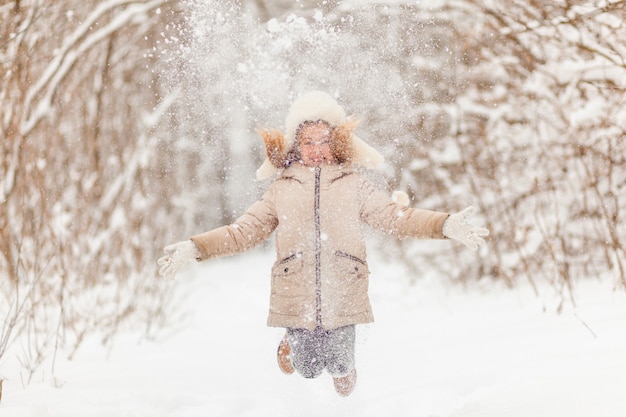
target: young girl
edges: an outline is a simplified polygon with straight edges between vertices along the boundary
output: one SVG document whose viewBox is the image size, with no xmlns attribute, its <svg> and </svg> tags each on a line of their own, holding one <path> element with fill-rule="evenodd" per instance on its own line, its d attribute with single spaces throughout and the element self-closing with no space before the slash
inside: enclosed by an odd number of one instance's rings
<svg viewBox="0 0 626 417">
<path fill-rule="evenodd" d="M 300 97 L 293 103 L 287 116 L 285 133 L 264 130 L 260 132 L 266 147 L 267 159 L 257 173 L 259 180 L 279 174 L 263 196 L 232 224 L 193 236 L 188 240 L 165 247 L 165 255 L 159 261 L 161 275 L 173 277 L 189 260 L 199 261 L 240 253 L 253 247 L 276 232 L 276 260 L 271 272 L 271 293 L 268 326 L 287 328 L 278 350 L 279 367 L 287 374 L 297 371 L 306 378 L 316 378 L 326 369 L 333 377 L 338 395 L 347 396 L 353 391 L 356 381 L 354 349 L 356 324 L 373 322 L 373 317 L 368 296 L 368 268 L 363 228 L 364 224 L 401 238 L 457 239 L 472 249 L 485 243 L 482 237 L 488 235 L 487 229 L 471 225 L 466 221 L 470 208 L 456 214 L 416 209 L 395 202 L 384 192 L 373 186 L 355 167 L 373 168 L 382 163 L 382 156 L 353 133 L 356 123 L 333 98 L 323 92 L 313 91 Z"/>
</svg>

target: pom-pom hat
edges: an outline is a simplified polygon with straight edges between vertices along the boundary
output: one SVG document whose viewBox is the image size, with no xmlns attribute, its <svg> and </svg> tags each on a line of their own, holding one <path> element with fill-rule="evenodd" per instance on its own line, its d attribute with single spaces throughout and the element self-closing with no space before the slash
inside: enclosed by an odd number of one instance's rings
<svg viewBox="0 0 626 417">
<path fill-rule="evenodd" d="M 257 178 L 261 180 L 268 178 L 284 167 L 284 160 L 288 151 L 292 148 L 296 140 L 296 134 L 299 127 L 302 123 L 309 121 L 313 122 L 321 120 L 326 122 L 338 133 L 334 135 L 334 141 L 345 141 L 345 147 L 349 153 L 347 159 L 352 163 L 368 168 L 378 168 L 383 162 L 383 157 L 373 148 L 353 133 L 357 123 L 354 118 L 347 117 L 343 108 L 328 94 L 320 91 L 311 91 L 296 99 L 290 107 L 285 123 L 285 135 L 278 131 L 263 130 L 259 131 L 265 143 L 267 158 L 263 164 L 256 172 Z"/>
</svg>

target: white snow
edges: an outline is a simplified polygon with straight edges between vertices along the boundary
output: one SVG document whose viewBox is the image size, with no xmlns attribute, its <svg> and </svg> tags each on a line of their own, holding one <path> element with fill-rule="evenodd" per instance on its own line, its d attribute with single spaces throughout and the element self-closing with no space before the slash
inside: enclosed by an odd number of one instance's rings
<svg viewBox="0 0 626 417">
<path fill-rule="evenodd" d="M 39 373 L 28 387 L 22 386 L 16 356 L 6 356 L 1 377 L 5 377 L 0 413 L 1 417 L 95 417 L 296 416 L 555 417 L 621 417 L 626 415 L 626 293 L 612 290 L 612 283 L 592 281 L 576 284 L 577 307 L 566 307 L 560 315 L 556 314 L 551 297 L 538 298 L 526 289 L 506 290 L 487 283 L 481 288 L 455 288 L 431 275 L 408 287 L 409 277 L 398 267 L 371 257 L 371 298 L 377 322 L 359 328 L 357 344 L 358 383 L 353 395 L 347 398 L 337 397 L 327 374 L 313 381 L 280 373 L 274 356 L 283 330 L 265 327 L 269 295 L 269 270 L 274 256 L 269 252 L 257 251 L 232 258 L 210 261 L 188 267 L 178 279 L 180 306 L 186 317 L 175 329 L 170 329 L 158 340 L 137 342 L 137 334 L 122 334 L 109 352 L 91 338 L 72 361 L 57 359 L 54 376 Z"/>
</svg>

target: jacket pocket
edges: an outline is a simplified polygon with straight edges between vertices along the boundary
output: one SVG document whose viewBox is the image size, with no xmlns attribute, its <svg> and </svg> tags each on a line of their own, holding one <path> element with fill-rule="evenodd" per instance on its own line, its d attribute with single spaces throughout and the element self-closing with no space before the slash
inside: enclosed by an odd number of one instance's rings
<svg viewBox="0 0 626 417">
<path fill-rule="evenodd" d="M 353 278 L 358 279 L 365 278 L 369 275 L 369 270 L 366 262 L 360 258 L 342 251 L 336 250 L 335 255 L 338 259 L 338 263 L 340 266 L 340 273 L 344 273 L 349 275 Z"/>
<path fill-rule="evenodd" d="M 368 281 L 369 270 L 367 264 L 363 259 L 348 253 L 336 250 L 334 262 L 334 275 L 332 280 L 327 285 L 330 290 L 332 300 L 330 306 L 333 315 L 337 317 L 354 317 L 360 314 L 364 314 L 369 311 L 368 286 Z"/>
<path fill-rule="evenodd" d="M 307 288 L 305 276 L 304 260 L 301 251 L 276 262 L 272 268 L 271 286 L 272 302 L 272 309 L 281 314 L 295 314 L 297 304 L 302 305 L 302 297 L 306 296 L 307 292 Z"/>
<path fill-rule="evenodd" d="M 286 277 L 297 274 L 301 272 L 303 268 L 303 258 L 301 252 L 297 252 L 275 263 L 272 269 L 272 275 L 276 277 Z"/>
</svg>

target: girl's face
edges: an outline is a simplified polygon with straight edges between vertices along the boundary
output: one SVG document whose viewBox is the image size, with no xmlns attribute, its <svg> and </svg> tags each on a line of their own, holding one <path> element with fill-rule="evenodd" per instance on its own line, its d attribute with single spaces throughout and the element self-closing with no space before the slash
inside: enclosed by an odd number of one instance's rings
<svg viewBox="0 0 626 417">
<path fill-rule="evenodd" d="M 330 128 L 324 123 L 307 124 L 300 129 L 298 135 L 298 139 L 301 152 L 301 159 L 303 164 L 308 167 L 316 167 L 325 164 L 330 164 L 334 163 L 334 158 L 330 146 Z"/>
</svg>

